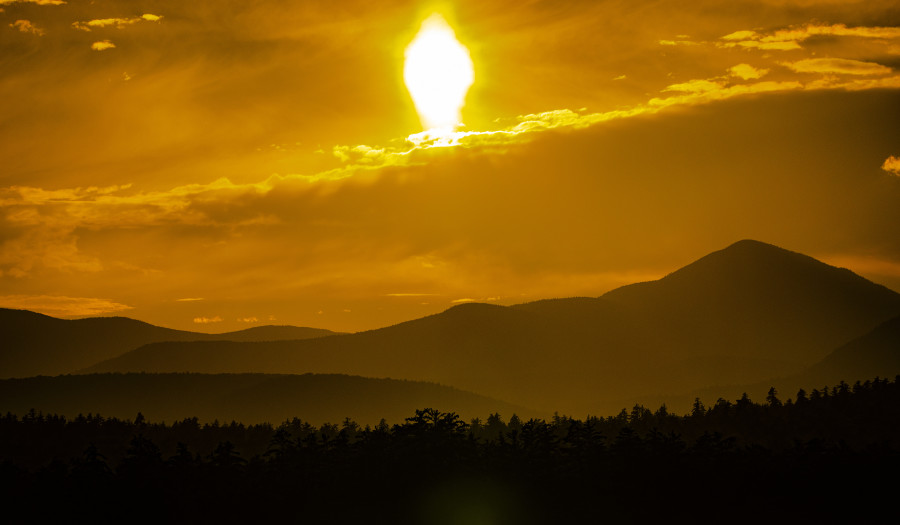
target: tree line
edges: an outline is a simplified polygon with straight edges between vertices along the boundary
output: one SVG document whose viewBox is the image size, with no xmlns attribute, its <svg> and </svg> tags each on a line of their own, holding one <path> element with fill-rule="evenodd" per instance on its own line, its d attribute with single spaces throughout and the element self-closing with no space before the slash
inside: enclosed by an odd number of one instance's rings
<svg viewBox="0 0 900 525">
<path fill-rule="evenodd" d="M 35 412 L 0 417 L 0 488 L 10 501 L 33 509 L 37 521 L 72 518 L 80 513 L 94 520 L 120 520 L 127 511 L 142 519 L 177 521 L 258 521 L 262 519 L 391 522 L 435 522 L 542 523 L 585 517 L 639 521 L 676 517 L 709 522 L 715 516 L 732 522 L 755 521 L 863 520 L 888 507 L 897 485 L 876 475 L 900 466 L 900 376 L 894 380 L 879 379 L 799 392 L 784 401 L 774 389 L 758 404 L 745 395 L 733 402 L 721 399 L 706 407 L 698 398 L 689 414 L 670 414 L 664 405 L 653 410 L 638 405 L 613 416 L 578 419 L 558 414 L 547 420 L 492 415 L 464 422 L 457 414 L 426 407 L 400 423 L 361 427 L 349 418 L 338 424 L 314 425 L 296 418 L 278 424 L 202 423 L 193 418 L 167 424 L 146 421 L 140 414 L 132 421 L 84 414 L 72 419 Z"/>
</svg>

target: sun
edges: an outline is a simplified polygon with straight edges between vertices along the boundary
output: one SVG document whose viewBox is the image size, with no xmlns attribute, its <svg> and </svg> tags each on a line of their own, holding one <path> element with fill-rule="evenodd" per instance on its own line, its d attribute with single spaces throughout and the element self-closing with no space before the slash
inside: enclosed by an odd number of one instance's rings
<svg viewBox="0 0 900 525">
<path fill-rule="evenodd" d="M 425 130 L 452 131 L 461 125 L 461 110 L 464 105 L 466 95 L 474 80 L 474 68 L 468 49 L 458 41 L 453 30 L 440 14 L 435 13 L 425 20 L 416 36 L 405 50 L 404 81 L 410 93 Z"/>
</svg>

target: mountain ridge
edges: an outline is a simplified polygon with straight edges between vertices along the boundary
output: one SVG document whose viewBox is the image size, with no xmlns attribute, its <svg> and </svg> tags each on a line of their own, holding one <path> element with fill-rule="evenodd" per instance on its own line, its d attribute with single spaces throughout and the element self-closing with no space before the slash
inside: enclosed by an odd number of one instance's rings
<svg viewBox="0 0 900 525">
<path fill-rule="evenodd" d="M 766 243 L 744 240 L 703 257 L 657 281 L 623 287 L 596 298 L 574 298 L 539 301 L 510 306 L 470 303 L 454 306 L 441 313 L 366 332 L 303 341 L 242 344 L 160 343 L 87 369 L 91 371 L 229 371 L 347 373 L 375 377 L 387 376 L 437 382 L 542 409 L 581 413 L 617 407 L 605 405 L 607 401 L 656 391 L 677 392 L 719 383 L 748 383 L 795 372 L 824 358 L 828 353 L 900 312 L 900 295 L 850 272 Z"/>
<path fill-rule="evenodd" d="M 246 341 L 265 340 L 301 339 L 334 335 L 332 331 L 316 328 L 275 326 L 269 325 L 218 334 L 210 334 L 166 328 L 123 316 L 95 317 L 79 319 L 62 319 L 26 310 L 0 308 L 0 330 L 4 343 L 0 356 L 0 378 L 70 373 L 124 353 L 148 343 L 161 341 L 230 340 Z"/>
<path fill-rule="evenodd" d="M 872 330 L 836 348 L 820 361 L 802 370 L 750 384 L 725 384 L 675 395 L 647 396 L 640 401 L 650 406 L 661 403 L 677 407 L 687 407 L 696 397 L 708 404 L 719 398 L 734 399 L 746 392 L 752 400 L 763 400 L 770 388 L 775 387 L 783 400 L 794 397 L 799 388 L 806 389 L 808 394 L 813 388 L 835 387 L 842 381 L 852 384 L 857 381 L 864 382 L 878 377 L 893 378 L 900 375 L 900 315 L 878 325 Z"/>
</svg>

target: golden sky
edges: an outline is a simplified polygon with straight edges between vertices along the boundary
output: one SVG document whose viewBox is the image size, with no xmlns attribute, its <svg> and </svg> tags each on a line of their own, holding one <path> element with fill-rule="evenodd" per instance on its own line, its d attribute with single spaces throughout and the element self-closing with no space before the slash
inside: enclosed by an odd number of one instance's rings
<svg viewBox="0 0 900 525">
<path fill-rule="evenodd" d="M 595 296 L 622 284 L 656 278 L 739 239 L 752 238 L 816 256 L 900 291 L 900 8 L 892 1 L 506 1 L 156 1 L 0 0 L 0 306 L 31 309 L 58 316 L 124 315 L 171 327 L 216 332 L 263 324 L 296 324 L 354 332 L 420 317 L 468 300 L 510 304 L 549 297 Z M 427 17 L 437 11 L 450 23 L 475 66 L 458 132 L 437 137 L 425 134 L 403 79 L 403 52 Z"/>
</svg>

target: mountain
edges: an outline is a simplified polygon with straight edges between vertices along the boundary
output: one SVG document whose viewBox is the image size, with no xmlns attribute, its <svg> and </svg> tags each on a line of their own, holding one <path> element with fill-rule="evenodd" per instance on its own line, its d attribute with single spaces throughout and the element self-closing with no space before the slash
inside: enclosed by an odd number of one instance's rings
<svg viewBox="0 0 900 525">
<path fill-rule="evenodd" d="M 821 360 L 830 351 L 900 313 L 900 295 L 839 267 L 832 267 L 806 256 L 756 241 L 742 241 L 707 256 L 659 280 L 623 287 L 598 298 L 578 298 L 541 301 L 508 307 L 480 304 L 462 304 L 439 314 L 372 331 L 304 341 L 257 343 L 162 343 L 149 345 L 89 368 L 90 372 L 135 371 L 162 372 L 231 372 L 348 373 L 372 377 L 398 377 L 443 383 L 547 411 L 557 410 L 574 415 L 618 411 L 621 401 L 651 394 L 669 394 L 714 385 L 745 384 L 793 374 Z"/>
<path fill-rule="evenodd" d="M 0 308 L 0 335 L 3 345 L 0 355 L 0 378 L 59 374 L 72 372 L 152 342 L 165 341 L 198 341 L 203 340 L 266 341 L 315 338 L 335 334 L 328 330 L 287 326 L 261 326 L 239 331 L 219 334 L 208 334 L 168 329 L 124 317 L 107 317 L 72 320 L 59 319 L 29 311 Z"/>
<path fill-rule="evenodd" d="M 808 364 L 822 358 L 836 346 L 868 331 L 878 324 L 900 312 L 900 295 L 883 286 L 871 282 L 846 269 L 833 267 L 807 256 L 756 241 L 744 240 L 709 255 L 657 281 L 624 286 L 602 296 L 624 309 L 633 317 L 654 319 L 654 330 L 646 333 L 649 341 L 665 352 L 667 346 L 693 346 L 695 355 L 753 356 L 771 359 L 788 359 Z"/>
<path fill-rule="evenodd" d="M 105 417 L 134 418 L 139 411 L 151 422 L 165 421 L 169 423 L 196 416 L 202 423 L 239 421 L 246 424 L 269 422 L 275 424 L 296 417 L 317 425 L 327 422 L 340 424 L 347 416 L 362 425 L 376 425 L 382 417 L 390 423 L 401 423 L 418 409 L 427 407 L 456 412 L 467 420 L 474 417 L 485 418 L 496 411 L 506 418 L 515 413 L 526 419 L 537 415 L 534 411 L 457 389 L 430 383 L 388 379 L 375 379 L 344 375 L 190 374 L 92 374 L 0 380 L 0 413 L 12 412 L 21 416 L 31 409 L 73 417 L 79 414 L 99 414 Z"/>
</svg>

